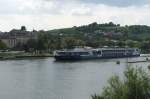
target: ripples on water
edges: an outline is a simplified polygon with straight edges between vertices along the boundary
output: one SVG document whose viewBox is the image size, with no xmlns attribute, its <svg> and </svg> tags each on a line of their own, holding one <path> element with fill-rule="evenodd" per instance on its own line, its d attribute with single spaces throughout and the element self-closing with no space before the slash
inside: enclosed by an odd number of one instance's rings
<svg viewBox="0 0 150 99">
<path fill-rule="evenodd" d="M 106 85 L 107 79 L 113 75 L 114 74 L 119 74 L 121 77 L 126 66 L 126 59 L 122 59 L 92 60 L 85 61 L 67 62 L 57 62 L 52 58 L 44 58 L 42 59 L 34 59 L 14 60 L 0 61 L 0 98 L 3 99 L 90 99 L 91 94 L 100 93 L 104 85 Z M 137 66 L 141 66 L 145 67 L 149 65 L 149 63 L 137 63 L 132 65 Z M 140 60 L 143 58 L 131 58 L 129 60 Z M 121 61 L 121 64 L 117 65 L 115 61 Z"/>
</svg>

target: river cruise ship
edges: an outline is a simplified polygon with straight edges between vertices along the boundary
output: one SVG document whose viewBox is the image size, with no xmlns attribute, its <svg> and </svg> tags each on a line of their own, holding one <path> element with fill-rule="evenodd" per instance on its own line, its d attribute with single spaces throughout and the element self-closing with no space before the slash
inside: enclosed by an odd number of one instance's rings
<svg viewBox="0 0 150 99">
<path fill-rule="evenodd" d="M 136 57 L 140 56 L 140 50 L 137 48 L 95 48 L 97 49 L 89 48 L 73 48 L 75 49 L 70 49 L 58 50 L 54 52 L 54 56 L 56 60 L 76 60 L 91 59 L 99 59 L 112 58 L 116 58 L 131 57 Z"/>
</svg>

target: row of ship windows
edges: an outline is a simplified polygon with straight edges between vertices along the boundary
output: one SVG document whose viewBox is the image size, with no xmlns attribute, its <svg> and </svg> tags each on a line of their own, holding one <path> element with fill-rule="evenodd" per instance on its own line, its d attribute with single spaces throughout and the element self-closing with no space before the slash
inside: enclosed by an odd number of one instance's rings
<svg viewBox="0 0 150 99">
<path fill-rule="evenodd" d="M 93 53 L 94 55 L 101 54 L 101 51 L 93 51 Z"/>
<path fill-rule="evenodd" d="M 102 54 L 102 56 L 124 56 L 126 54 L 122 53 L 118 53 L 114 54 Z M 128 53 L 127 55 L 132 55 L 132 53 Z"/>
<path fill-rule="evenodd" d="M 57 54 L 62 55 L 86 55 L 90 53 L 86 52 L 60 52 Z"/>
<path fill-rule="evenodd" d="M 102 52 L 112 52 L 110 53 L 115 52 L 133 52 L 135 50 L 102 50 Z"/>
<path fill-rule="evenodd" d="M 59 55 L 88 55 L 90 53 L 86 52 L 58 52 Z M 103 52 L 101 53 L 101 51 L 93 51 L 93 54 L 96 55 L 102 55 L 100 54 L 107 55 L 108 53 L 108 55 L 121 54 L 125 54 L 125 52 Z M 133 52 L 128 52 L 128 54 L 131 53 Z"/>
<path fill-rule="evenodd" d="M 131 53 L 102 53 L 102 55 L 120 55 L 123 54 L 121 55 L 129 54 L 133 54 Z"/>
<path fill-rule="evenodd" d="M 104 52 L 101 54 L 117 54 L 124 53 L 122 54 L 129 53 L 134 53 L 132 52 Z"/>
</svg>

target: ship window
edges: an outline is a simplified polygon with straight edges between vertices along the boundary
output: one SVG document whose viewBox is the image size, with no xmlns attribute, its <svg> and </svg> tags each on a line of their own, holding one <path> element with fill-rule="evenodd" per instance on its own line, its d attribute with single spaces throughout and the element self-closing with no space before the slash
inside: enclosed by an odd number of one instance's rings
<svg viewBox="0 0 150 99">
<path fill-rule="evenodd" d="M 87 52 L 79 52 L 80 55 L 87 55 L 89 53 Z"/>
<path fill-rule="evenodd" d="M 97 55 L 97 52 L 95 51 L 92 52 L 94 53 L 92 54 Z"/>
<path fill-rule="evenodd" d="M 57 54 L 64 55 L 65 55 L 65 52 L 60 52 Z"/>
<path fill-rule="evenodd" d="M 98 51 L 97 54 L 101 54 L 101 51 Z"/>
<path fill-rule="evenodd" d="M 100 55 L 101 53 L 101 51 L 93 51 L 93 54 L 96 55 Z"/>
</svg>

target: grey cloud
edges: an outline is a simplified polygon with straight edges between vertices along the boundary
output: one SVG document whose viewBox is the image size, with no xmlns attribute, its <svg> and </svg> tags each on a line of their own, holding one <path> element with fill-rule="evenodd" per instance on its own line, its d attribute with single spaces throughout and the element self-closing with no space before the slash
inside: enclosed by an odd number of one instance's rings
<svg viewBox="0 0 150 99">
<path fill-rule="evenodd" d="M 71 12 L 72 9 L 82 8 L 82 4 L 84 5 L 93 4 L 92 6 L 97 6 L 97 4 L 102 4 L 112 6 L 122 7 L 135 6 L 150 5 L 150 0 L 25 0 L 27 1 L 21 0 L 1 0 L 0 3 L 0 15 L 5 14 L 5 15 L 8 14 L 53 14 L 62 14 L 64 12 L 70 13 L 74 15 L 91 15 L 92 11 L 85 11 L 87 7 L 83 9 L 85 10 L 81 13 L 78 13 L 82 11 L 76 10 L 78 11 Z M 81 5 L 79 5 L 80 3 Z"/>
<path fill-rule="evenodd" d="M 150 5 L 150 0 L 42 0 L 45 1 L 53 1 L 66 2 L 79 1 L 85 3 L 97 4 L 101 4 L 113 6 L 124 7 L 131 6 L 135 6 L 148 5 L 146 4 Z"/>
<path fill-rule="evenodd" d="M 148 4 L 150 3 L 150 0 L 82 0 L 83 2 L 94 3 L 100 3 L 113 6 L 118 6 L 122 7 L 131 6 L 136 6 Z"/>
</svg>

